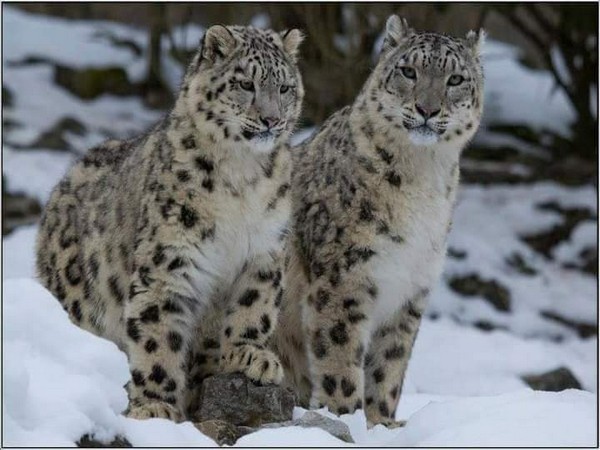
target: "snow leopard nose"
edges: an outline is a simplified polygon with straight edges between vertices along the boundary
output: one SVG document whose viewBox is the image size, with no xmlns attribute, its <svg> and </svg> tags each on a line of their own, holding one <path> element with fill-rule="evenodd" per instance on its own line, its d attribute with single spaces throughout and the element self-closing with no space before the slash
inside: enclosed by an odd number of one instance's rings
<svg viewBox="0 0 600 450">
<path fill-rule="evenodd" d="M 415 103 L 415 107 L 418 113 L 426 120 L 427 120 L 432 117 L 434 117 L 440 113 L 441 109 L 434 109 L 425 107 Z"/>
<path fill-rule="evenodd" d="M 262 117 L 261 115 L 260 119 L 263 125 L 264 124 L 269 129 L 274 127 L 279 124 L 279 119 L 275 117 Z"/>
</svg>

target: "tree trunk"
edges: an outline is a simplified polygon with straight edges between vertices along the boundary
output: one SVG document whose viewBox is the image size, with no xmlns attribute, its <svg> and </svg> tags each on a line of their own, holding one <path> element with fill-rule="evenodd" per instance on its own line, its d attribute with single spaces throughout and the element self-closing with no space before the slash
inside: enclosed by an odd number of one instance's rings
<svg viewBox="0 0 600 450">
<path fill-rule="evenodd" d="M 172 100 L 172 95 L 163 77 L 161 63 L 162 50 L 161 45 L 162 35 L 167 31 L 165 22 L 167 6 L 163 3 L 153 3 L 149 5 L 150 16 L 149 18 L 150 24 L 149 28 L 148 59 L 148 70 L 144 88 L 145 102 L 151 107 L 162 108 L 166 108 Z"/>
</svg>

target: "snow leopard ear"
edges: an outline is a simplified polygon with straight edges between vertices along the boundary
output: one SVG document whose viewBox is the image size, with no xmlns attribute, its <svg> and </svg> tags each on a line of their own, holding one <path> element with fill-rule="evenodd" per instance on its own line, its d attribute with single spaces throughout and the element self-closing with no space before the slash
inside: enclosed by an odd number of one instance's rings
<svg viewBox="0 0 600 450">
<path fill-rule="evenodd" d="M 383 46 L 383 53 L 397 46 L 410 35 L 414 34 L 414 30 L 410 28 L 406 20 L 405 19 L 401 19 L 396 15 L 392 15 L 387 20 L 385 30 L 385 36 Z"/>
<path fill-rule="evenodd" d="M 298 50 L 300 45 L 304 39 L 304 35 L 300 30 L 296 29 L 292 29 L 290 30 L 286 30 L 279 33 L 282 40 L 283 48 L 286 53 L 295 61 L 298 54 Z"/>
<path fill-rule="evenodd" d="M 476 56 L 480 56 L 486 37 L 486 33 L 484 29 L 480 29 L 478 32 L 472 31 L 468 32 L 465 39 L 467 47 L 471 49 Z"/>
<path fill-rule="evenodd" d="M 234 51 L 237 46 L 237 40 L 229 29 L 223 25 L 216 25 L 209 28 L 204 35 L 202 45 L 202 57 L 213 63 L 220 59 L 224 59 Z"/>
</svg>

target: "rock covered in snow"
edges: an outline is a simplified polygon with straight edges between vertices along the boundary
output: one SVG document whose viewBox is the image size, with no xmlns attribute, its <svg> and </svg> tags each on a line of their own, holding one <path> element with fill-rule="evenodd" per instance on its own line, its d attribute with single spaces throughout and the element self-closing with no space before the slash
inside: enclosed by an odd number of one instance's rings
<svg viewBox="0 0 600 450">
<path fill-rule="evenodd" d="M 560 367 L 560 368 L 540 374 L 523 376 L 523 380 L 534 390 L 538 390 L 558 392 L 567 389 L 582 389 L 581 385 L 577 379 L 569 369 L 565 367 Z"/>
<path fill-rule="evenodd" d="M 348 443 L 354 443 L 349 427 L 344 422 L 326 417 L 314 411 L 307 411 L 303 416 L 297 419 L 280 423 L 266 424 L 261 429 L 277 428 L 291 426 L 299 426 L 305 428 L 319 428 L 327 432 L 337 438 Z"/>
</svg>

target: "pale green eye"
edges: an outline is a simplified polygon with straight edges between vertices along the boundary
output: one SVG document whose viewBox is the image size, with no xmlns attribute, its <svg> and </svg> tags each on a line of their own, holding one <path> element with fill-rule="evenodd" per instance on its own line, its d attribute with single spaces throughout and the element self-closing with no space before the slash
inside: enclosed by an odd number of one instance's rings
<svg viewBox="0 0 600 450">
<path fill-rule="evenodd" d="M 408 78 L 409 79 L 416 79 L 416 70 L 410 67 L 405 66 L 400 69 L 404 77 Z"/>
<path fill-rule="evenodd" d="M 282 85 L 280 88 L 280 93 L 284 94 L 285 93 L 289 91 L 290 87 L 289 85 Z"/>
<path fill-rule="evenodd" d="M 464 77 L 460 75 L 456 74 L 449 77 L 448 82 L 447 81 L 448 86 L 457 86 L 463 83 L 464 79 Z"/>
<path fill-rule="evenodd" d="M 245 90 L 248 91 L 254 91 L 254 84 L 252 81 L 248 80 L 243 80 L 241 81 L 240 82 L 240 87 Z"/>
</svg>

